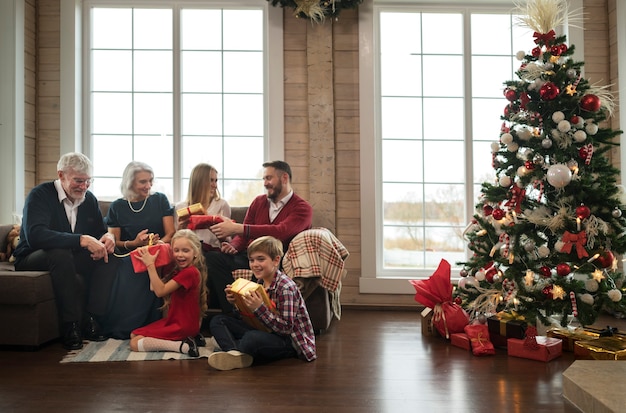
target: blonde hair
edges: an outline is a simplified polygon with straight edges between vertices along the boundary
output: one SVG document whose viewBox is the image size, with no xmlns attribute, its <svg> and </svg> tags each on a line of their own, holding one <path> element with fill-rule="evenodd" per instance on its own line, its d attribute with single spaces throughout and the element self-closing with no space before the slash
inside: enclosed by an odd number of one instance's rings
<svg viewBox="0 0 626 413">
<path fill-rule="evenodd" d="M 208 309 L 207 267 L 201 246 L 201 241 L 195 232 L 187 229 L 180 229 L 173 236 L 170 243 L 172 246 L 176 240 L 183 238 L 187 239 L 191 245 L 194 253 L 194 258 L 192 265 L 197 268 L 200 273 L 199 305 L 200 307 L 200 322 L 201 322 Z M 161 310 L 166 311 L 170 304 L 171 298 L 168 294 L 164 299 L 165 300 Z M 164 282 L 172 278 L 172 275 L 180 269 L 177 264 Z"/>
<path fill-rule="evenodd" d="M 188 187 L 187 200 L 188 205 L 192 205 L 200 202 L 204 207 L 208 208 L 212 201 L 216 201 L 220 199 L 220 194 L 218 189 L 216 187 L 215 196 L 211 199 L 211 191 L 206 189 L 209 186 L 211 181 L 211 172 L 219 173 L 216 168 L 206 163 L 200 163 L 193 168 L 191 173 Z"/>
<path fill-rule="evenodd" d="M 248 257 L 257 252 L 265 253 L 273 259 L 277 257 L 283 258 L 283 247 L 282 242 L 274 237 L 270 236 L 263 236 L 256 239 L 248 246 L 247 251 Z"/>
</svg>

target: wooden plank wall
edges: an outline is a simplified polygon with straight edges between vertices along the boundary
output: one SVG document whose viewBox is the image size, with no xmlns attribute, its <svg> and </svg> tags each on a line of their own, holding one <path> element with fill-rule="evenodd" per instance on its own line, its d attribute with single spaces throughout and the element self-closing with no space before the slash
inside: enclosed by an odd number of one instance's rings
<svg viewBox="0 0 626 413">
<path fill-rule="evenodd" d="M 284 12 L 285 160 L 293 166 L 295 190 L 314 205 L 314 225 L 323 225 L 333 230 L 352 254 L 347 262 L 348 275 L 343 284 L 341 299 L 343 305 L 372 306 L 415 306 L 413 295 L 359 294 L 358 281 L 361 274 L 360 222 L 359 105 L 358 62 L 358 10 L 343 10 L 338 20 L 328 20 L 322 25 L 315 25 L 303 19 L 296 19 L 288 8 Z M 56 161 L 59 155 L 60 17 L 60 0 L 27 0 L 27 42 L 25 51 L 29 68 L 26 80 L 27 92 L 27 175 L 26 192 L 35 184 L 55 177 Z M 610 51 L 609 44 L 615 46 L 615 0 L 585 0 L 583 4 L 586 13 L 585 52 L 587 76 L 596 81 L 615 84 L 617 71 L 615 53 Z"/>
</svg>

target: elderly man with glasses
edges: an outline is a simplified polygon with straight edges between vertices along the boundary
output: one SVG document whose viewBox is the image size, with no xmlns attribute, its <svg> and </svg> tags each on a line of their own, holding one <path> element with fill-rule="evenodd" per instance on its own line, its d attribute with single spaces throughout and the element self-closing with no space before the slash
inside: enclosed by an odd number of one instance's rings
<svg viewBox="0 0 626 413">
<path fill-rule="evenodd" d="M 62 155 L 57 165 L 58 180 L 40 184 L 32 189 L 25 201 L 19 243 L 14 253 L 16 258 L 15 265 L 17 271 L 36 270 L 50 272 L 60 321 L 62 343 L 65 348 L 72 350 L 83 348 L 83 338 L 90 340 L 103 340 L 93 315 L 103 314 L 106 309 L 110 287 L 115 271 L 107 265 L 109 254 L 113 253 L 115 242 L 111 234 L 107 233 L 97 199 L 88 189 L 91 183 L 92 162 L 85 155 L 78 153 L 69 153 Z"/>
</svg>

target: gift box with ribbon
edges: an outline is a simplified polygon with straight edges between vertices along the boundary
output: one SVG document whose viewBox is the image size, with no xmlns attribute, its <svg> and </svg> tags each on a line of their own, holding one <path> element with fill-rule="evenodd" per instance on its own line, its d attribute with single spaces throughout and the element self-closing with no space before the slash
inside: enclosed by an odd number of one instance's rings
<svg viewBox="0 0 626 413">
<path fill-rule="evenodd" d="M 258 319 L 252 311 L 250 311 L 243 300 L 244 296 L 248 295 L 253 291 L 258 292 L 261 296 L 266 307 L 267 307 L 272 311 L 276 311 L 276 305 L 269 297 L 262 284 L 257 283 L 243 278 L 237 278 L 231 285 L 231 290 L 235 296 L 235 305 L 239 311 L 244 322 L 254 328 L 262 331 L 271 332 L 272 330 L 267 327 L 262 321 Z"/>
<path fill-rule="evenodd" d="M 493 316 L 489 317 L 487 321 L 488 328 L 491 340 L 497 347 L 507 347 L 509 337 L 510 338 L 524 339 L 528 324 L 523 317 L 513 312 L 506 312 L 502 311 Z"/>
<path fill-rule="evenodd" d="M 464 330 L 468 337 L 471 345 L 472 353 L 477 356 L 495 355 L 495 349 L 493 344 L 490 340 L 490 336 L 488 328 L 485 324 L 474 324 L 465 326 Z"/>
<path fill-rule="evenodd" d="M 171 249 L 170 244 L 160 244 L 150 245 L 146 247 L 139 247 L 142 248 L 147 248 L 149 253 L 154 256 L 158 250 L 159 253 L 154 264 L 157 268 L 165 266 L 169 264 L 172 260 Z M 147 268 L 143 261 L 139 257 L 138 252 L 139 248 L 134 250 L 130 254 L 131 260 L 133 267 L 135 273 L 139 273 L 147 271 Z"/>
<path fill-rule="evenodd" d="M 469 336 L 465 333 L 454 333 L 450 335 L 450 342 L 453 346 L 461 348 L 467 350 L 471 350 L 471 345 Z"/>
<path fill-rule="evenodd" d="M 182 217 L 190 216 L 195 215 L 203 215 L 206 213 L 204 208 L 202 204 L 201 203 L 197 203 L 195 204 L 189 205 L 188 207 L 182 208 L 176 210 L 177 217 L 181 218 Z"/>
<path fill-rule="evenodd" d="M 525 339 L 509 338 L 507 341 L 507 354 L 510 356 L 523 358 L 547 362 L 556 358 L 562 355 L 562 341 L 561 339 L 544 336 L 535 336 L 534 339 L 528 337 Z"/>
<path fill-rule="evenodd" d="M 622 336 L 614 336 L 610 337 L 600 337 L 594 340 L 586 341 L 576 341 L 574 348 L 574 355 L 576 359 L 599 360 L 626 360 L 626 339 Z"/>
<path fill-rule="evenodd" d="M 205 229 L 209 228 L 213 225 L 223 222 L 223 218 L 218 215 L 193 215 L 189 217 L 189 221 L 187 227 L 189 230 Z"/>
<path fill-rule="evenodd" d="M 573 330 L 565 328 L 558 327 L 554 327 L 547 330 L 547 337 L 557 338 L 561 339 L 563 343 L 563 351 L 573 352 L 575 347 L 575 343 L 579 341 L 587 341 L 594 340 L 600 337 L 598 333 L 593 332 L 580 328 L 573 329 Z"/>
</svg>

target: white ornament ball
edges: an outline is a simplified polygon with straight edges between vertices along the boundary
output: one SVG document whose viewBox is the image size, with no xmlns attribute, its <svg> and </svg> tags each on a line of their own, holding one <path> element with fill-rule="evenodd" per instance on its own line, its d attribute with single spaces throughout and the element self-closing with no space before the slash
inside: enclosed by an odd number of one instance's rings
<svg viewBox="0 0 626 413">
<path fill-rule="evenodd" d="M 557 251 L 561 251 L 563 247 L 566 244 L 562 241 L 560 240 L 555 243 L 555 250 Z"/>
<path fill-rule="evenodd" d="M 530 172 L 529 169 L 525 168 L 527 167 L 523 165 L 519 167 L 518 166 L 517 172 L 517 176 L 521 177 L 525 176 Z"/>
<path fill-rule="evenodd" d="M 537 249 L 538 256 L 541 258 L 545 258 L 549 256 L 550 254 L 550 250 L 547 246 L 543 245 Z"/>
<path fill-rule="evenodd" d="M 598 282 L 594 279 L 589 279 L 585 281 L 585 289 L 590 292 L 595 292 L 598 290 L 599 286 Z"/>
<path fill-rule="evenodd" d="M 477 271 L 475 275 L 475 279 L 479 281 L 484 281 L 486 277 L 485 271 L 481 269 L 482 270 Z"/>
<path fill-rule="evenodd" d="M 548 183 L 550 183 L 553 187 L 558 188 L 563 188 L 571 182 L 572 176 L 571 170 L 567 166 L 563 164 L 556 164 L 549 167 L 546 175 Z"/>
<path fill-rule="evenodd" d="M 587 138 L 587 134 L 585 131 L 581 130 L 578 130 L 574 133 L 573 138 L 574 136 L 574 141 L 578 143 L 584 142 Z"/>
<path fill-rule="evenodd" d="M 559 131 L 565 133 L 570 131 L 571 129 L 571 125 L 569 121 L 565 120 L 561 120 L 558 124 L 557 127 Z"/>
<path fill-rule="evenodd" d="M 622 294 L 620 290 L 616 289 L 612 289 L 607 294 L 610 300 L 614 302 L 619 302 L 622 298 Z"/>
<path fill-rule="evenodd" d="M 530 252 L 534 251 L 535 247 L 535 242 L 531 240 L 530 240 L 524 244 L 524 248 L 526 252 Z"/>
<path fill-rule="evenodd" d="M 525 51 L 521 50 L 517 52 L 516 53 L 516 59 L 519 61 L 525 60 L 524 59 L 526 55 Z"/>
<path fill-rule="evenodd" d="M 553 113 L 552 118 L 553 122 L 558 124 L 561 121 L 565 119 L 565 116 L 563 112 L 559 111 Z"/>
<path fill-rule="evenodd" d="M 541 143 L 542 148 L 547 149 L 551 148 L 553 144 L 552 140 L 548 138 L 544 138 Z"/>
<path fill-rule="evenodd" d="M 467 276 L 469 277 L 462 278 L 459 280 L 458 285 L 459 288 L 466 289 L 471 287 L 477 284 L 477 282 L 476 278 L 472 276 Z"/>
<path fill-rule="evenodd" d="M 567 77 L 571 79 L 575 78 L 577 75 L 577 73 L 575 69 L 568 69 L 566 72 Z"/>
<path fill-rule="evenodd" d="M 517 152 L 517 151 L 519 148 L 519 144 L 516 142 L 512 142 L 507 145 L 507 150 L 510 152 Z"/>
<path fill-rule="evenodd" d="M 594 123 L 590 123 L 585 126 L 585 130 L 587 133 L 588 134 L 593 136 L 594 135 L 598 132 L 598 125 Z"/>
<path fill-rule="evenodd" d="M 620 218 L 622 216 L 622 212 L 619 208 L 615 208 L 612 212 L 612 216 L 615 218 Z"/>
<path fill-rule="evenodd" d="M 510 144 L 514 140 L 512 135 L 509 133 L 505 133 L 501 135 L 500 139 L 502 143 L 506 145 Z"/>
<path fill-rule="evenodd" d="M 592 295 L 587 293 L 583 294 L 582 293 L 579 297 L 580 301 L 588 305 L 593 305 L 594 301 L 594 299 Z"/>
<path fill-rule="evenodd" d="M 498 142 L 492 142 L 491 147 L 492 152 L 498 152 L 500 148 L 500 146 Z"/>
<path fill-rule="evenodd" d="M 526 141 L 530 140 L 532 136 L 532 133 L 528 128 L 524 127 L 522 128 L 521 128 L 517 131 L 517 135 L 521 140 Z"/>
<path fill-rule="evenodd" d="M 499 178 L 499 182 L 500 186 L 505 187 L 510 187 L 512 183 L 510 176 L 504 175 Z"/>
</svg>

